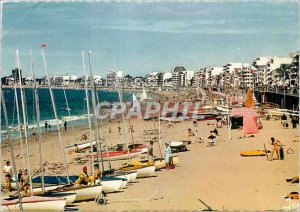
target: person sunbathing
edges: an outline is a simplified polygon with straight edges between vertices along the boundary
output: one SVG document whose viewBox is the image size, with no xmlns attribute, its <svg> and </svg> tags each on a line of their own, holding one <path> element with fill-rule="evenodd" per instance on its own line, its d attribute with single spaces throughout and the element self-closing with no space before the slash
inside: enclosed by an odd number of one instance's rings
<svg viewBox="0 0 300 212">
<path fill-rule="evenodd" d="M 289 182 L 293 184 L 294 183 L 299 183 L 299 176 L 297 175 L 295 176 L 291 179 L 287 179 L 286 182 Z"/>
</svg>

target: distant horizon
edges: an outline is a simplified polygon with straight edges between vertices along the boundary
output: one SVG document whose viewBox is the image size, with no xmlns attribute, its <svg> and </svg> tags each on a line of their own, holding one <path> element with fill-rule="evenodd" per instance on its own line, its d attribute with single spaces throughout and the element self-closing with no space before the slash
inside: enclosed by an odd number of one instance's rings
<svg viewBox="0 0 300 212">
<path fill-rule="evenodd" d="M 187 2 L 183 3 L 177 2 L 129 3 L 105 2 L 74 2 L 48 3 L 44 2 L 18 3 L 7 2 L 3 4 L 2 69 L 3 76 L 10 75 L 12 69 L 16 68 L 15 49 L 19 49 L 22 70 L 24 70 L 23 77 L 31 76 L 29 51 L 31 48 L 34 52 L 37 77 L 41 77 L 45 75 L 40 51 L 41 43 L 47 43 L 46 54 L 49 74 L 59 76 L 73 74 L 79 77 L 84 75 L 82 66 L 81 49 L 91 49 L 92 66 L 94 74 L 105 77 L 108 71 L 117 69 L 123 71 L 124 75 L 143 76 L 151 72 L 165 72 L 173 70 L 177 66 L 182 66 L 189 70 L 195 71 L 201 68 L 222 66 L 233 62 L 250 63 L 258 57 L 265 56 L 273 56 L 286 57 L 289 53 L 299 51 L 299 8 L 297 2 L 231 2 L 227 3 L 219 2 Z"/>
</svg>

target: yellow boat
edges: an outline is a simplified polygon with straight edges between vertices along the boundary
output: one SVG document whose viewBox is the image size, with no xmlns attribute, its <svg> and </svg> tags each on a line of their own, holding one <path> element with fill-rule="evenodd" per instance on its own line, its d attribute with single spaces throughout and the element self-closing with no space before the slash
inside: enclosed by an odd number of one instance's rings
<svg viewBox="0 0 300 212">
<path fill-rule="evenodd" d="M 140 160 L 139 162 L 144 165 L 150 164 L 154 165 L 156 169 L 159 169 L 166 168 L 166 163 L 164 158 L 155 158 L 152 160 L 147 159 L 143 160 Z"/>
<path fill-rule="evenodd" d="M 140 162 L 138 160 L 134 160 L 129 163 L 124 165 L 120 168 L 118 169 L 121 171 L 137 171 L 137 176 L 138 178 L 143 177 L 148 177 L 153 176 L 153 175 L 155 171 L 155 166 L 153 162 L 149 162 L 145 165 L 144 165 Z"/>
<path fill-rule="evenodd" d="M 171 156 L 172 165 L 177 166 L 179 163 L 179 156 L 177 155 L 173 156 Z"/>
<path fill-rule="evenodd" d="M 263 150 L 251 150 L 247 151 L 243 151 L 239 153 L 241 154 L 239 155 L 247 157 L 251 156 L 249 157 L 254 156 L 266 156 L 266 152 Z"/>
</svg>

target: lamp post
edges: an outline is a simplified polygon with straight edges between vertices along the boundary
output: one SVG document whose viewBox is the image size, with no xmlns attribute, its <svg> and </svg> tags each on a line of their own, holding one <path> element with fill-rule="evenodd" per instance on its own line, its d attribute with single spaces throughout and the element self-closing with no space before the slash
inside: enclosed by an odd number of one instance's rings
<svg viewBox="0 0 300 212">
<path fill-rule="evenodd" d="M 283 104 L 283 108 L 285 108 L 285 94 L 286 90 L 285 83 L 285 71 L 283 68 L 283 81 L 284 91 Z"/>
</svg>

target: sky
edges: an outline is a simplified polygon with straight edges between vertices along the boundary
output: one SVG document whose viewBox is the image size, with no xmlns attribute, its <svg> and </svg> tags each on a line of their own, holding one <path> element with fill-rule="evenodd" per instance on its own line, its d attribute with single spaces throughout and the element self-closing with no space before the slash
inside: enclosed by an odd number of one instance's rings
<svg viewBox="0 0 300 212">
<path fill-rule="evenodd" d="M 79 76 L 83 75 L 81 50 L 91 50 L 91 63 L 94 74 L 105 76 L 109 70 L 118 69 L 133 76 L 139 76 L 154 71 L 169 71 L 177 66 L 183 66 L 187 69 L 194 70 L 205 67 L 222 66 L 231 62 L 251 62 L 259 56 L 287 56 L 289 52 L 299 51 L 299 8 L 297 2 L 272 2 L 203 2 L 183 3 L 175 2 L 163 3 L 159 2 L 143 3 L 96 2 L 90 3 L 77 2 L 45 3 L 38 2 L 24 3 L 7 3 L 3 4 L 2 61 L 2 73 L 7 76 L 16 65 L 16 49 L 19 49 L 21 67 L 25 76 L 31 75 L 29 52 L 32 48 L 37 74 L 40 77 L 45 75 L 41 54 L 41 44 L 46 43 L 46 56 L 49 75 L 59 75 L 74 74 Z"/>
</svg>

